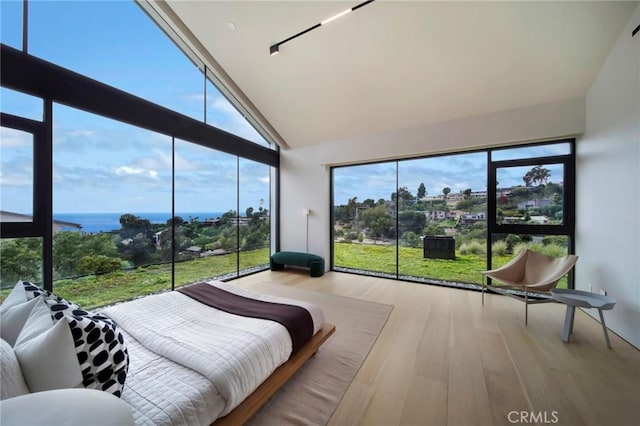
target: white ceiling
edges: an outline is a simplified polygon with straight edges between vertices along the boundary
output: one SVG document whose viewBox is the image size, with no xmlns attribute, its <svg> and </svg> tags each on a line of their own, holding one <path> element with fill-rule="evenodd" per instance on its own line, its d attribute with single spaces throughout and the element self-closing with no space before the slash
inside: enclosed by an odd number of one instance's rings
<svg viewBox="0 0 640 426">
<path fill-rule="evenodd" d="M 168 0 L 168 4 L 285 141 L 292 148 L 472 116 L 585 96 L 637 2 L 585 1 L 557 2 L 488 2 L 376 1 L 282 45 L 278 56 L 270 56 L 269 47 L 359 2 L 311 1 L 184 1 Z"/>
</svg>

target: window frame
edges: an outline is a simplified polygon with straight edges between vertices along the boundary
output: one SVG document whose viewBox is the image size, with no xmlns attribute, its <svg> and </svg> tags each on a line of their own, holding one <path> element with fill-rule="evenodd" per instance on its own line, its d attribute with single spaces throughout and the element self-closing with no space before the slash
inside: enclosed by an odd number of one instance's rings
<svg viewBox="0 0 640 426">
<path fill-rule="evenodd" d="M 436 154 L 368 162 L 331 166 L 329 180 L 330 190 L 330 218 L 329 227 L 330 249 L 330 270 L 337 270 L 334 263 L 335 249 L 334 209 L 335 205 L 334 190 L 334 170 L 342 168 L 369 164 L 390 163 L 396 163 L 396 193 L 398 189 L 398 174 L 399 164 L 403 161 L 482 152 L 487 154 L 487 169 L 486 180 L 487 188 L 486 233 L 487 248 L 486 252 L 487 270 L 491 269 L 492 260 L 491 243 L 494 234 L 553 235 L 564 235 L 568 237 L 568 254 L 575 254 L 575 138 L 571 138 L 532 143 L 517 144 L 481 149 L 456 151 Z M 534 166 L 542 164 L 563 164 L 563 189 L 564 193 L 563 218 L 563 225 L 556 225 L 496 224 L 497 201 L 496 174 L 498 168 L 518 166 Z M 509 149 L 561 144 L 567 142 L 570 146 L 569 154 L 552 155 L 508 160 L 491 161 L 492 152 Z M 399 274 L 399 232 L 396 232 L 396 274 L 384 274 L 385 278 L 414 282 L 425 283 L 425 280 L 417 280 L 408 279 L 403 275 Z M 355 269 L 341 268 L 340 272 L 364 275 L 381 275 L 377 272 L 363 273 Z M 574 288 L 575 272 L 571 271 L 569 275 L 568 286 Z M 478 285 L 465 283 L 465 288 L 480 289 Z M 444 284 L 434 281 L 434 285 L 448 285 L 456 287 L 456 283 Z M 396 229 L 398 229 L 398 218 L 396 214 Z M 396 210 L 399 202 L 396 198 Z"/>
<path fill-rule="evenodd" d="M 44 105 L 44 117 L 42 122 L 5 113 L 0 116 L 1 125 L 19 130 L 25 128 L 34 135 L 34 207 L 33 222 L 22 223 L 14 222 L 1 223 L 2 238 L 43 237 L 42 270 L 43 288 L 53 291 L 53 104 L 57 103 L 159 133 L 191 143 L 270 166 L 276 169 L 276 179 L 269 198 L 275 197 L 279 206 L 279 173 L 280 157 L 279 152 L 199 121 L 93 79 L 33 56 L 4 44 L 0 44 L 0 80 L 3 87 L 41 98 Z M 275 250 L 279 249 L 279 210 L 269 212 L 275 224 Z"/>
</svg>

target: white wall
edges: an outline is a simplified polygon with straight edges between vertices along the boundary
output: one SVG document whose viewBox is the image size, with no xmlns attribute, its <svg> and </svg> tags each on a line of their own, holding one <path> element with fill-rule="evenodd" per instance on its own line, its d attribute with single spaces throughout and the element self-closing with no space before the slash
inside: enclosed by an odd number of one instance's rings
<svg viewBox="0 0 640 426">
<path fill-rule="evenodd" d="M 636 346 L 640 348 L 640 211 L 639 207 L 640 191 L 640 33 L 632 38 L 630 33 L 640 22 L 640 7 L 635 10 L 632 18 L 626 26 L 589 91 L 586 100 L 586 132 L 577 144 L 577 204 L 576 253 L 581 257 L 577 263 L 576 288 L 588 290 L 591 284 L 595 293 L 603 289 L 618 301 L 614 309 L 604 313 L 608 327 Z M 589 312 L 597 317 L 597 312 Z"/>
<path fill-rule="evenodd" d="M 324 256 L 327 269 L 330 263 L 330 178 L 329 165 L 359 162 L 476 148 L 525 141 L 551 139 L 584 133 L 585 106 L 584 99 L 575 99 L 556 103 L 445 122 L 419 128 L 404 129 L 365 137 L 355 140 L 341 140 L 305 148 L 282 151 L 281 159 L 281 250 L 306 251 L 306 218 L 303 213 L 304 208 L 310 209 L 309 224 L 309 252 Z"/>
</svg>

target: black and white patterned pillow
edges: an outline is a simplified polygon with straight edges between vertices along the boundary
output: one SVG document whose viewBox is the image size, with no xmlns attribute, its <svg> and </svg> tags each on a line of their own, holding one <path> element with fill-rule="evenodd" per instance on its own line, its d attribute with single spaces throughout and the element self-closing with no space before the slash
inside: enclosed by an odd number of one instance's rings
<svg viewBox="0 0 640 426">
<path fill-rule="evenodd" d="M 63 315 L 63 319 L 68 322 L 74 340 L 76 352 L 83 378 L 83 384 L 85 388 L 97 389 L 111 393 L 117 396 L 121 396 L 129 366 L 129 355 L 122 334 L 113 320 L 105 316 L 78 309 L 72 311 L 70 315 Z"/>
<path fill-rule="evenodd" d="M 129 364 L 129 356 L 123 336 L 114 321 L 103 315 L 82 310 L 76 305 L 54 297 L 44 297 L 38 306 L 34 308 L 23 330 L 17 340 L 15 350 L 25 373 L 25 378 L 30 389 L 39 391 L 69 387 L 82 387 L 105 391 L 119 397 L 124 386 Z M 45 375 L 41 370 L 41 363 L 48 362 L 45 358 L 55 360 L 59 366 L 58 371 L 49 371 Z"/>
<path fill-rule="evenodd" d="M 26 281 L 22 281 L 18 284 L 22 284 L 24 288 L 25 298 L 26 296 L 26 302 L 30 300 L 41 295 L 50 296 L 52 293 L 30 282 Z"/>
</svg>

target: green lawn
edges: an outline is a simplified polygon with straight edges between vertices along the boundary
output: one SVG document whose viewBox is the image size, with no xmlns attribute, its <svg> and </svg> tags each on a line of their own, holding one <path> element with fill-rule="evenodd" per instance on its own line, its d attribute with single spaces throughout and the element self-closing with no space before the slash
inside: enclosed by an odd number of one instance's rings
<svg viewBox="0 0 640 426">
<path fill-rule="evenodd" d="M 164 264 L 138 268 L 133 270 L 54 281 L 54 293 L 75 302 L 84 308 L 91 309 L 150 294 L 171 289 L 171 264 Z M 486 269 L 485 254 L 456 254 L 456 260 L 432 259 L 424 259 L 422 248 L 400 247 L 399 255 L 400 275 L 456 282 L 482 284 L 482 277 L 480 272 Z M 366 271 L 380 272 L 395 275 L 396 271 L 396 257 L 395 246 L 338 243 L 334 245 L 334 266 Z M 176 287 L 214 277 L 220 277 L 236 271 L 237 260 L 234 254 L 194 259 L 176 264 Z M 259 266 L 267 266 L 269 262 L 269 248 L 240 252 L 240 268 L 244 269 Z M 494 265 L 502 265 L 510 259 L 511 255 L 494 258 Z M 567 288 L 566 277 L 561 280 L 558 287 Z M 3 290 L 0 294 L 0 300 L 4 299 L 10 290 Z"/>
<path fill-rule="evenodd" d="M 485 255 L 476 255 L 470 254 L 464 255 L 456 254 L 456 260 L 438 259 L 424 259 L 422 248 L 399 247 L 399 273 L 403 275 L 449 281 L 482 284 L 482 276 L 480 272 L 486 269 L 486 260 Z M 336 266 L 348 268 L 395 274 L 396 270 L 396 247 L 391 245 L 381 245 L 347 244 L 342 243 L 334 245 L 334 261 Z M 497 264 L 505 264 L 511 256 L 496 258 L 493 261 Z"/>
<path fill-rule="evenodd" d="M 54 280 L 54 293 L 76 303 L 87 310 L 117 302 L 171 289 L 171 264 L 142 267 L 129 271 L 121 271 L 100 275 L 92 275 L 71 279 Z M 214 277 L 219 277 L 236 271 L 237 263 L 235 254 L 202 258 L 176 263 L 176 287 Z M 240 252 L 240 265 L 241 269 L 269 264 L 269 248 L 262 249 Z M 4 299 L 10 290 L 3 290 L 0 299 Z"/>
<path fill-rule="evenodd" d="M 486 254 L 456 254 L 456 260 L 440 259 L 423 259 L 423 248 L 399 247 L 399 274 L 407 276 L 465 283 L 482 284 L 482 278 L 481 271 L 486 270 Z M 391 245 L 373 245 L 341 243 L 335 243 L 334 248 L 334 264 L 338 267 L 386 273 L 396 275 L 396 247 Z M 511 259 L 512 255 L 505 256 L 493 256 L 494 268 L 503 265 Z M 565 276 L 558 285 L 559 288 L 567 288 L 567 280 Z"/>
</svg>

